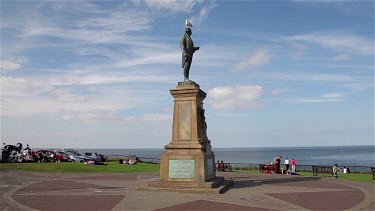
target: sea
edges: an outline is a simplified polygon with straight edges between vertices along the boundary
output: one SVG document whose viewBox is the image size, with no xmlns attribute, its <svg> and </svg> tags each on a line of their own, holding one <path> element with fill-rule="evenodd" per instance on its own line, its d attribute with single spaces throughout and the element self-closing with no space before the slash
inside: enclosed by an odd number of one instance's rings
<svg viewBox="0 0 375 211">
<path fill-rule="evenodd" d="M 333 146 L 311 147 L 296 147 L 254 148 L 213 148 L 212 150 L 215 155 L 215 160 L 222 160 L 229 163 L 260 164 L 272 162 L 276 156 L 282 156 L 282 163 L 287 158 L 290 160 L 294 158 L 298 165 L 305 165 L 309 166 L 314 165 L 333 165 L 337 163 L 340 166 L 375 166 L 375 145 L 369 145 L 365 146 Z M 139 157 L 159 159 L 164 151 L 164 149 L 123 149 L 120 148 L 116 149 L 78 149 L 79 151 L 86 152 L 97 152 L 109 156 L 117 155 L 120 156 L 135 155 Z"/>
</svg>

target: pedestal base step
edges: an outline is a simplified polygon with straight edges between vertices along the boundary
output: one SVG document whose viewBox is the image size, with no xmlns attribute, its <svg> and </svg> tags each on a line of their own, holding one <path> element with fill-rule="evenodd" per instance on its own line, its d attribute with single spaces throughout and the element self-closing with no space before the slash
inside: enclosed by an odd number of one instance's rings
<svg viewBox="0 0 375 211">
<path fill-rule="evenodd" d="M 150 183 L 145 187 L 139 188 L 140 190 L 161 191 L 172 191 L 177 192 L 194 193 L 204 193 L 221 194 L 226 192 L 233 184 L 233 180 L 224 180 L 224 177 L 216 177 L 213 181 L 201 183 L 179 182 L 157 181 L 152 182 Z"/>
</svg>

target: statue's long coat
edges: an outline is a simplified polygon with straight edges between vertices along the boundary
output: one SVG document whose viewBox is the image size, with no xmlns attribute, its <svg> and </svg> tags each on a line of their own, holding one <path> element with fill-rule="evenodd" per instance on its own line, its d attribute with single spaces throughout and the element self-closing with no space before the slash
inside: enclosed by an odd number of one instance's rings
<svg viewBox="0 0 375 211">
<path fill-rule="evenodd" d="M 185 33 L 181 38 L 180 46 L 182 51 L 182 67 L 184 67 L 185 62 L 187 62 L 191 63 L 192 61 L 193 54 L 195 51 L 194 44 L 191 38 Z"/>
</svg>

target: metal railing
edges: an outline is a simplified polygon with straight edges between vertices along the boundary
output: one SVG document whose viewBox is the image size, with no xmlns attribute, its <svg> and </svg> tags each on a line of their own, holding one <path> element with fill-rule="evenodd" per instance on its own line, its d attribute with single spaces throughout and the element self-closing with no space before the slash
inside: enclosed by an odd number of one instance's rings
<svg viewBox="0 0 375 211">
<path fill-rule="evenodd" d="M 130 157 L 134 156 L 136 155 L 108 155 L 107 157 L 106 155 L 106 160 L 109 161 L 119 161 L 120 159 L 124 160 Z M 139 162 L 143 162 L 156 163 L 160 163 L 160 159 L 159 158 L 155 158 L 141 157 L 135 156 L 137 157 Z"/>
<path fill-rule="evenodd" d="M 232 170 L 259 170 L 259 164 L 251 163 L 227 163 L 230 164 Z M 354 173 L 371 173 L 371 167 L 369 166 L 347 166 L 345 167 L 350 168 L 350 171 Z M 297 165 L 296 168 L 297 171 L 311 171 L 312 173 L 312 168 L 313 164 L 305 164 L 301 165 Z M 133 155 L 108 155 L 106 160 L 112 160 L 117 161 L 121 159 L 125 159 Z M 160 159 L 158 158 L 138 157 L 137 157 L 141 162 L 160 163 Z M 286 167 L 282 164 L 281 163 L 281 168 L 285 168 Z M 291 170 L 291 165 L 290 168 Z M 340 166 L 339 169 L 340 171 Z"/>
<path fill-rule="evenodd" d="M 247 163 L 230 163 L 232 170 L 258 170 L 259 168 L 259 164 Z M 355 173 L 371 173 L 371 167 L 369 166 L 344 166 L 350 169 L 350 172 Z M 302 165 L 297 165 L 296 168 L 297 171 L 311 171 L 312 173 L 312 168 L 313 164 L 306 164 Z M 281 165 L 280 168 L 284 168 L 285 169 L 284 165 Z M 340 169 L 341 165 L 340 167 L 339 165 L 339 171 Z M 291 165 L 290 168 L 288 169 L 291 169 Z"/>
</svg>

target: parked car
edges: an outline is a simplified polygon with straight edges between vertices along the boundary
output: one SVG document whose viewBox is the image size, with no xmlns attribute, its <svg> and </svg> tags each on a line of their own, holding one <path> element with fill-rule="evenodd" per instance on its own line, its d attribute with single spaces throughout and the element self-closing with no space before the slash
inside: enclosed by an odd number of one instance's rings
<svg viewBox="0 0 375 211">
<path fill-rule="evenodd" d="M 104 162 L 106 161 L 105 156 L 95 152 L 85 152 L 84 155 L 91 158 L 95 160 L 95 162 Z"/>
<path fill-rule="evenodd" d="M 38 150 L 33 152 L 33 157 L 34 155 L 36 159 L 35 160 L 39 162 L 49 162 L 53 161 L 55 154 L 55 152 L 51 150 Z"/>
<path fill-rule="evenodd" d="M 91 158 L 86 156 L 82 153 L 76 150 L 70 149 L 64 149 L 64 152 L 70 156 L 70 157 L 73 161 L 74 162 L 83 162 L 92 160 L 95 160 Z"/>
<path fill-rule="evenodd" d="M 36 160 L 40 162 L 72 162 L 72 161 L 69 156 L 60 153 L 52 150 L 38 150 L 33 153 L 36 158 L 37 158 Z"/>
<path fill-rule="evenodd" d="M 55 160 L 57 162 L 73 162 L 73 161 L 68 154 L 62 151 L 56 151 L 56 155 Z"/>
</svg>

